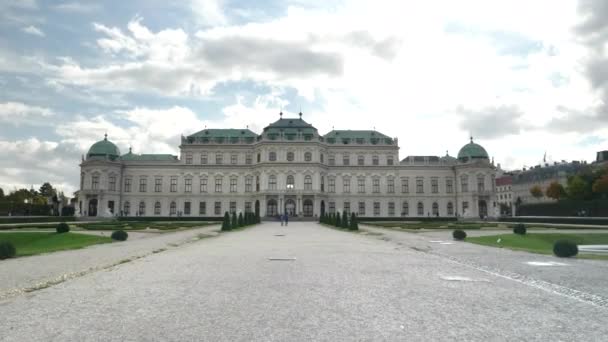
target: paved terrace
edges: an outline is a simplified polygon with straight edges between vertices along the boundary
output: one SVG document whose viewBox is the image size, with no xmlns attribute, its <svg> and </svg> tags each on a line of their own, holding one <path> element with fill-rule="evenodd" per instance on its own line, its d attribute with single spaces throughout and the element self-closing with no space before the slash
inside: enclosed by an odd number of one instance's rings
<svg viewBox="0 0 608 342">
<path fill-rule="evenodd" d="M 451 245 L 431 244 L 425 236 L 381 229 L 362 234 L 339 231 L 308 222 L 281 227 L 278 223 L 265 223 L 252 228 L 190 243 L 30 293 L 13 297 L 0 302 L 0 341 L 200 341 L 319 341 L 388 340 L 392 341 L 515 340 L 538 341 L 563 340 L 605 340 L 608 335 L 608 304 L 597 290 L 602 284 L 578 290 L 577 283 L 562 282 L 581 273 L 596 272 L 591 281 L 607 284 L 608 274 L 602 262 L 567 260 L 567 266 L 541 268 L 529 266 L 518 269 L 524 277 L 518 280 L 512 271 L 501 269 L 501 259 L 516 263 L 520 253 L 460 243 Z M 553 270 L 563 275 L 552 280 L 533 282 L 540 270 Z M 560 261 L 552 256 L 528 256 L 530 260 L 542 259 Z M 488 262 L 483 258 L 468 258 L 476 253 L 486 255 Z M 492 271 L 482 269 L 485 264 L 494 267 Z M 26 258 L 9 261 L 18 264 Z M 5 280 L 7 268 L 0 271 Z M 563 292 L 566 287 L 574 292 Z"/>
</svg>

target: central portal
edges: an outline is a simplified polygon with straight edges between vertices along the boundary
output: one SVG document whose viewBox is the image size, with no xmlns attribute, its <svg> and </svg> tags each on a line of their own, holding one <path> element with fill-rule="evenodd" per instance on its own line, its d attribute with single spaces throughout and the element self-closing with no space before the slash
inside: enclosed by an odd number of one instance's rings
<svg viewBox="0 0 608 342">
<path fill-rule="evenodd" d="M 296 206 L 294 200 L 290 199 L 286 199 L 285 204 L 285 213 L 289 216 L 295 216 L 296 210 Z"/>
</svg>

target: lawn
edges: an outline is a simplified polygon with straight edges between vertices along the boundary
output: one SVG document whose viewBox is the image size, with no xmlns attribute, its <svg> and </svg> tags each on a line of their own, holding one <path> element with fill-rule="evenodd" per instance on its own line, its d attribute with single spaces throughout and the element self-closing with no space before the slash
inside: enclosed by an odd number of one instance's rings
<svg viewBox="0 0 608 342">
<path fill-rule="evenodd" d="M 443 221 L 417 222 L 413 221 L 411 222 L 360 222 L 363 224 L 380 227 L 391 228 L 398 228 L 411 230 L 430 229 L 470 229 L 493 228 L 498 227 L 498 224 L 494 223 L 484 223 L 462 222 L 453 221 L 449 222 Z"/>
<path fill-rule="evenodd" d="M 9 241 L 13 243 L 17 251 L 17 256 L 24 256 L 66 250 L 81 248 L 96 244 L 112 242 L 111 238 L 99 236 L 71 233 L 57 234 L 59 233 L 35 232 L 30 233 L 24 232 L 18 232 L 14 233 L 0 233 L 0 241 Z"/>
<path fill-rule="evenodd" d="M 465 239 L 468 242 L 495 247 L 504 247 L 515 250 L 519 250 L 543 254 L 553 254 L 553 245 L 558 240 L 569 240 L 579 245 L 598 244 L 608 244 L 608 233 L 602 233 L 560 234 L 546 233 L 529 233 L 525 235 L 507 234 L 477 237 L 469 237 Z M 497 242 L 499 238 L 501 242 Z"/>
<path fill-rule="evenodd" d="M 90 223 L 76 224 L 75 226 L 88 230 L 115 230 L 119 229 L 126 230 L 142 230 L 148 228 L 162 230 L 174 230 L 186 228 L 204 227 L 209 225 L 218 224 L 218 222 L 139 222 L 135 221 L 131 222 L 127 221 L 123 221 L 119 222 L 108 222 Z"/>
</svg>

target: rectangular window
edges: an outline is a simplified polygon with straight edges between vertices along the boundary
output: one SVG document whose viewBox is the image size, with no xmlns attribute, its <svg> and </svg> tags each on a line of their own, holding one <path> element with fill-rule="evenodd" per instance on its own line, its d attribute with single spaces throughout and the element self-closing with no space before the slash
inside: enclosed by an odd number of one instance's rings
<svg viewBox="0 0 608 342">
<path fill-rule="evenodd" d="M 373 205 L 373 210 L 374 216 L 380 216 L 380 202 L 374 202 Z"/>
<path fill-rule="evenodd" d="M 131 178 L 125 178 L 125 184 L 124 191 L 127 192 L 131 192 Z"/>
<path fill-rule="evenodd" d="M 402 178 L 401 181 L 401 188 L 402 186 L 401 192 L 404 193 L 409 193 L 409 179 L 407 178 Z"/>
<path fill-rule="evenodd" d="M 350 216 L 350 210 L 351 210 L 350 206 L 350 202 L 344 202 L 344 206 L 343 204 L 344 209 L 343 209 L 347 214 L 348 215 Z"/>
<path fill-rule="evenodd" d="M 146 192 L 147 190 L 147 179 L 145 178 L 140 178 L 139 187 L 139 192 Z"/>
<path fill-rule="evenodd" d="M 331 155 L 328 158 L 328 163 L 330 166 L 334 166 L 335 164 L 335 156 Z"/>
<path fill-rule="evenodd" d="M 432 178 L 431 181 L 431 187 L 432 193 L 437 194 L 439 192 L 438 189 L 438 179 L 436 178 Z"/>
<path fill-rule="evenodd" d="M 218 201 L 214 203 L 214 215 L 218 216 L 221 215 L 222 215 L 222 209 L 221 202 Z"/>
<path fill-rule="evenodd" d="M 185 181 L 185 189 L 184 189 L 186 193 L 191 193 L 192 191 L 192 179 L 190 178 L 186 178 Z"/>
<path fill-rule="evenodd" d="M 374 178 L 373 181 L 373 193 L 380 193 L 380 179 L 378 178 Z"/>
<path fill-rule="evenodd" d="M 192 164 L 192 162 L 193 158 L 191 153 L 187 153 L 186 156 L 186 160 L 185 158 L 186 164 Z"/>
<path fill-rule="evenodd" d="M 387 192 L 390 193 L 395 193 L 395 182 L 393 178 L 389 178 L 387 181 Z"/>
<path fill-rule="evenodd" d="M 189 202 L 184 202 L 184 215 L 190 215 L 191 213 L 191 202 L 187 201 Z"/>
<path fill-rule="evenodd" d="M 364 156 L 361 155 L 357 157 L 359 158 L 357 159 L 358 163 L 359 166 L 363 166 L 364 164 Z"/>
<path fill-rule="evenodd" d="M 343 165 L 350 165 L 350 155 L 346 154 L 344 154 L 343 157 Z"/>
<path fill-rule="evenodd" d="M 229 203 L 229 209 L 231 216 L 234 213 L 236 213 L 236 202 L 233 201 Z"/>
<path fill-rule="evenodd" d="M 331 193 L 335 193 L 335 178 L 332 177 L 328 179 L 328 192 Z"/>
<path fill-rule="evenodd" d="M 246 164 L 250 165 L 251 163 L 252 165 L 252 156 L 251 154 L 247 154 L 246 157 Z"/>
<path fill-rule="evenodd" d="M 93 190 L 97 190 L 99 186 L 99 175 L 93 175 L 92 178 L 92 182 L 91 187 Z"/>
<path fill-rule="evenodd" d="M 392 156 L 388 156 L 387 159 L 387 165 L 391 166 L 394 165 L 394 161 Z"/>
<path fill-rule="evenodd" d="M 109 179 L 109 191 L 116 191 L 116 176 L 110 176 Z"/>
<path fill-rule="evenodd" d="M 238 158 L 237 154 L 232 154 L 231 157 L 231 164 L 237 164 Z"/>
<path fill-rule="evenodd" d="M 157 192 L 162 192 L 162 178 L 155 178 L 155 184 L 154 191 Z"/>
<path fill-rule="evenodd" d="M 173 177 L 170 180 L 170 192 L 177 192 L 177 178 Z"/>
<path fill-rule="evenodd" d="M 247 213 L 251 213 L 252 211 L 252 203 L 250 202 L 245 202 L 245 212 Z"/>
<path fill-rule="evenodd" d="M 335 214 L 335 202 L 329 202 L 329 209 L 328 209 L 330 214 Z"/>
<path fill-rule="evenodd" d="M 449 194 L 453 193 L 453 180 L 448 178 L 447 180 L 446 178 L 446 193 L 450 193 Z"/>
<path fill-rule="evenodd" d="M 199 205 L 199 215 L 202 216 L 206 215 L 207 214 L 206 209 L 206 202 L 200 202 Z"/>
<path fill-rule="evenodd" d="M 223 154 L 221 153 L 216 153 L 216 164 L 222 164 L 223 162 Z"/>
<path fill-rule="evenodd" d="M 231 178 L 230 181 L 230 192 L 233 193 L 237 192 L 237 178 Z"/>
<path fill-rule="evenodd" d="M 388 215 L 391 216 L 395 216 L 395 203 L 393 202 L 389 202 L 388 205 Z"/>
<path fill-rule="evenodd" d="M 161 206 L 160 202 L 156 202 L 154 208 L 154 215 L 160 215 L 161 213 Z"/>
<path fill-rule="evenodd" d="M 344 178 L 343 179 L 343 193 L 350 193 L 350 183 L 351 179 L 346 177 Z"/>
<path fill-rule="evenodd" d="M 464 215 L 468 209 L 469 207 L 469 203 L 467 201 L 463 201 L 465 202 L 462 202 L 462 214 Z"/>
<path fill-rule="evenodd" d="M 479 176 L 477 179 L 477 187 L 478 191 L 482 192 L 485 191 L 485 177 L 483 176 Z"/>
<path fill-rule="evenodd" d="M 421 178 L 417 178 L 416 181 L 416 192 L 420 194 L 423 193 L 424 193 L 424 186 L 423 179 Z"/>
<path fill-rule="evenodd" d="M 201 164 L 208 164 L 208 157 L 207 153 L 203 153 L 202 155 L 201 153 Z"/>
<path fill-rule="evenodd" d="M 358 177 L 358 193 L 365 193 L 365 179 L 364 177 L 360 177 L 359 179 Z"/>
<path fill-rule="evenodd" d="M 373 156 L 372 159 L 372 164 L 375 166 L 379 165 L 379 157 L 377 156 Z"/>
<path fill-rule="evenodd" d="M 468 177 L 466 176 L 462 176 L 461 179 L 461 188 L 462 192 L 468 192 Z"/>
<path fill-rule="evenodd" d="M 222 191 L 222 179 L 220 178 L 216 178 L 215 181 L 215 192 L 217 193 L 221 193 Z"/>
<path fill-rule="evenodd" d="M 245 182 L 245 192 L 252 192 L 252 189 L 253 177 L 249 176 L 250 177 L 246 177 Z"/>
<path fill-rule="evenodd" d="M 365 207 L 365 202 L 359 202 L 358 205 L 358 216 L 362 217 L 365 216 L 366 206 Z"/>
<path fill-rule="evenodd" d="M 200 181 L 200 192 L 202 193 L 206 193 L 207 191 L 207 182 L 208 182 L 207 178 L 201 178 Z"/>
</svg>

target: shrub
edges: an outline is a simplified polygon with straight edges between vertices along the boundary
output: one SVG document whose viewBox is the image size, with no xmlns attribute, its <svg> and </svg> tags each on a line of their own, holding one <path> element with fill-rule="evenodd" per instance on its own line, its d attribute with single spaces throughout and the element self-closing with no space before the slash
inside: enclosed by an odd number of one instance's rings
<svg viewBox="0 0 608 342">
<path fill-rule="evenodd" d="M 527 230 L 524 224 L 520 223 L 514 226 L 513 231 L 515 234 L 521 235 L 525 235 L 527 231 Z"/>
<path fill-rule="evenodd" d="M 341 227 L 342 228 L 347 229 L 345 228 L 349 228 L 348 216 L 346 211 L 344 210 L 342 214 Z"/>
<path fill-rule="evenodd" d="M 60 222 L 56 228 L 56 232 L 59 233 L 66 233 L 70 231 L 70 228 L 68 224 L 64 222 Z"/>
<path fill-rule="evenodd" d="M 341 228 L 341 218 L 339 213 L 338 212 L 335 216 L 334 226 L 339 228 L 340 226 Z"/>
<path fill-rule="evenodd" d="M 578 247 L 576 243 L 566 240 L 560 240 L 555 242 L 553 249 L 554 254 L 559 257 L 570 257 L 574 256 L 578 254 Z"/>
<path fill-rule="evenodd" d="M 456 230 L 454 230 L 452 235 L 455 240 L 463 240 L 465 239 L 467 235 L 465 231 L 458 229 Z"/>
<path fill-rule="evenodd" d="M 128 237 L 128 233 L 126 231 L 122 230 L 119 230 L 112 232 L 111 237 L 113 240 L 122 241 L 126 241 Z"/>
<path fill-rule="evenodd" d="M 245 222 L 244 221 L 242 211 L 240 214 L 239 212 L 238 219 L 238 227 L 243 227 L 245 226 Z"/>
<path fill-rule="evenodd" d="M 231 228 L 234 229 L 238 228 L 238 225 L 236 212 L 233 212 L 232 215 L 231 224 Z"/>
<path fill-rule="evenodd" d="M 224 231 L 226 231 L 231 230 L 231 226 L 229 213 L 227 212 L 226 211 L 224 217 L 221 230 Z"/>
<path fill-rule="evenodd" d="M 0 244 L 0 260 L 15 257 L 16 253 L 16 249 L 12 243 L 8 241 L 1 241 Z"/>
<path fill-rule="evenodd" d="M 353 213 L 355 212 L 351 213 L 351 216 L 349 229 L 352 230 L 358 230 L 358 226 L 357 217 L 355 213 Z"/>
</svg>

